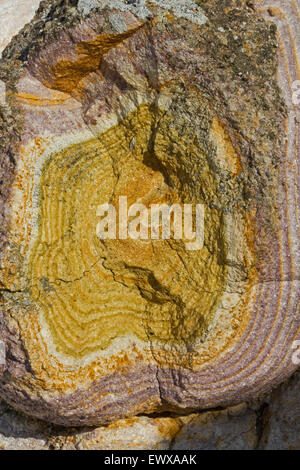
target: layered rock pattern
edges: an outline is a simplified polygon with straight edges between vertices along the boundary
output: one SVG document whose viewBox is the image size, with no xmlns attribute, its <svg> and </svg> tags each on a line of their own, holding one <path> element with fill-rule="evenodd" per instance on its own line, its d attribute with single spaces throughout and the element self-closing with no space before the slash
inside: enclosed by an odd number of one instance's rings
<svg viewBox="0 0 300 470">
<path fill-rule="evenodd" d="M 252 450 L 256 449 L 265 450 L 294 450 L 300 448 L 300 413 L 299 398 L 300 384 L 298 372 L 288 381 L 259 403 L 243 404 L 217 411 L 203 411 L 199 413 L 185 416 L 141 416 L 118 421 L 104 427 L 90 428 L 66 428 L 54 426 L 47 423 L 30 418 L 17 412 L 4 403 L 0 403 L 0 449 L 7 450 L 148 450 L 242 450 Z"/>
<path fill-rule="evenodd" d="M 0 73 L 7 90 L 7 105 L 2 109 L 1 164 L 1 338 L 6 348 L 6 360 L 0 376 L 0 395 L 11 405 L 31 415 L 65 426 L 100 425 L 141 413 L 182 412 L 233 405 L 268 392 L 297 370 L 292 358 L 294 340 L 300 339 L 297 216 L 297 180 L 298 144 L 297 111 L 287 84 L 298 78 L 297 62 L 293 46 L 300 38 L 293 19 L 289 25 L 293 41 L 288 38 L 281 15 L 299 14 L 296 5 L 278 13 L 274 4 L 259 3 L 263 13 L 278 18 L 279 33 L 283 27 L 277 62 L 278 41 L 273 22 L 265 21 L 244 2 L 231 1 L 221 10 L 217 2 L 148 2 L 141 5 L 134 2 L 83 2 L 60 5 L 56 2 L 44 2 L 32 23 L 4 50 Z M 129 204 L 192 203 L 205 205 L 205 237 L 203 250 L 186 251 L 184 240 L 147 241 L 121 240 L 99 240 L 96 234 L 98 206 L 108 201 L 117 206 L 119 196 L 127 196 Z"/>
</svg>

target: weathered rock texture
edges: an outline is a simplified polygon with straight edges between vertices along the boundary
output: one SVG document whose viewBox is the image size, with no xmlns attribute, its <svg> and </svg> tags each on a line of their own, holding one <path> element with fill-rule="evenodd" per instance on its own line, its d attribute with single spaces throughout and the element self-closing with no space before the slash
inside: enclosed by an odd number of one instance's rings
<svg viewBox="0 0 300 470">
<path fill-rule="evenodd" d="M 194 450 L 255 450 L 282 449 L 287 450 L 300 449 L 300 408 L 299 404 L 300 382 L 299 372 L 289 381 L 259 403 L 253 404 L 243 404 L 220 411 L 210 411 L 186 416 L 154 417 L 135 417 L 116 422 L 105 427 L 67 429 L 49 425 L 43 422 L 29 418 L 13 410 L 4 403 L 0 404 L 0 449 L 11 450 L 39 450 L 167 450 L 189 449 Z"/>
<path fill-rule="evenodd" d="M 32 20 L 37 9 L 40 3 L 40 0 L 0 0 L 0 8 L 1 12 L 0 19 L 0 54 L 7 45 L 11 40 L 20 30 L 26 23 Z"/>
<path fill-rule="evenodd" d="M 4 52 L 0 72 L 7 89 L 7 105 L 1 111 L 1 264 L 1 339 L 6 345 L 6 360 L 0 379 L 0 396 L 10 404 L 28 414 L 62 426 L 105 425 L 133 415 L 164 412 L 189 413 L 201 409 L 231 406 L 262 396 L 289 377 L 298 368 L 292 361 L 292 343 L 299 338 L 299 239 L 297 233 L 298 110 L 292 105 L 291 82 L 298 77 L 295 45 L 299 47 L 297 2 L 260 2 L 261 13 L 279 24 L 279 44 L 274 21 L 265 21 L 250 2 L 227 0 L 221 8 L 218 1 L 178 2 L 161 2 L 87 1 L 43 2 L 35 19 L 12 42 Z M 206 211 L 204 249 L 188 253 L 182 240 L 145 243 L 131 240 L 100 241 L 96 236 L 96 206 L 109 201 L 115 204 L 121 195 L 126 195 L 130 203 L 204 203 Z M 248 411 L 246 416 L 228 429 L 236 435 L 234 447 L 256 445 L 252 433 L 256 413 Z M 217 446 L 218 430 L 211 424 L 212 438 L 203 438 L 203 446 Z M 131 422 L 136 435 L 145 424 L 146 417 Z M 201 415 L 189 424 L 191 435 L 202 419 Z M 216 418 L 226 427 L 228 410 Z M 179 425 L 176 419 L 172 421 L 172 440 Z M 238 436 L 241 425 L 248 437 Z"/>
</svg>

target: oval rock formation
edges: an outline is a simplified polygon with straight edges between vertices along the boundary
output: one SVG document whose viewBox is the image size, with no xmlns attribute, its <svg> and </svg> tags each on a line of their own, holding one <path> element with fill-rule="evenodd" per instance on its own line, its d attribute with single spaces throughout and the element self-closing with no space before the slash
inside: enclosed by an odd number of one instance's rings
<svg viewBox="0 0 300 470">
<path fill-rule="evenodd" d="M 42 2 L 35 18 L 5 49 L 0 67 L 0 78 L 6 85 L 6 104 L 1 107 L 1 192 L 0 339 L 5 348 L 5 360 L 0 367 L 0 396 L 16 408 L 36 417 L 64 426 L 101 425 L 139 414 L 170 412 L 183 413 L 237 404 L 268 392 L 298 369 L 292 359 L 294 342 L 300 339 L 299 297 L 299 238 L 297 232 L 297 173 L 298 148 L 297 109 L 293 104 L 290 78 L 299 76 L 296 57 L 290 43 L 279 40 L 274 23 L 268 22 L 268 2 L 258 2 L 265 19 L 244 2 L 229 1 L 222 11 L 214 0 L 204 2 L 157 0 L 146 2 L 80 0 L 75 2 Z M 107 204 L 117 209 L 112 234 L 121 234 L 120 202 L 126 198 L 128 227 L 143 230 L 128 209 L 134 204 L 142 204 L 150 215 L 153 206 L 204 208 L 204 243 L 188 250 L 189 236 L 175 236 L 175 219 L 169 238 L 127 236 L 99 237 L 100 207 Z M 299 48 L 299 36 L 293 38 Z"/>
</svg>

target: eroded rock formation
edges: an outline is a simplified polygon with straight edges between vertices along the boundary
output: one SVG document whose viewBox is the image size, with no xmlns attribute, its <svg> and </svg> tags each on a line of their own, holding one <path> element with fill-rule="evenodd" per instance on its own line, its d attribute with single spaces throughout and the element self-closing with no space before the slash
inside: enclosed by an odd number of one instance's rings
<svg viewBox="0 0 300 470">
<path fill-rule="evenodd" d="M 134 415 L 164 412 L 186 413 L 202 409 L 230 406 L 261 396 L 289 377 L 298 367 L 292 360 L 292 344 L 299 338 L 299 240 L 296 235 L 298 131 L 296 110 L 287 83 L 297 79 L 295 53 L 283 30 L 278 65 L 278 36 L 273 22 L 266 21 L 246 2 L 228 1 L 221 10 L 218 1 L 200 2 L 153 1 L 149 2 L 103 1 L 43 2 L 35 19 L 13 41 L 3 54 L 0 75 L 6 86 L 6 105 L 1 110 L 1 219 L 1 338 L 7 350 L 0 380 L 0 395 L 12 406 L 29 414 L 63 426 L 107 424 Z M 119 197 L 126 195 L 130 204 L 137 201 L 149 206 L 156 203 L 205 204 L 205 246 L 199 251 L 186 251 L 184 240 L 147 241 L 121 240 L 99 240 L 96 234 L 97 206 L 108 201 L 116 205 Z M 299 33 L 293 33 L 294 41 L 299 46 Z M 275 1 L 269 14 L 277 15 Z M 260 7 L 267 15 L 262 1 Z"/>
</svg>

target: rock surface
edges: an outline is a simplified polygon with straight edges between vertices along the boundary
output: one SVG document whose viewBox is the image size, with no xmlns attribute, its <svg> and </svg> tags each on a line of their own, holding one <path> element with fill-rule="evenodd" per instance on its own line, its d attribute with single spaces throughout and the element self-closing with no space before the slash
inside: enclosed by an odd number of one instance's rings
<svg viewBox="0 0 300 470">
<path fill-rule="evenodd" d="M 299 12 L 285 2 L 259 2 L 256 13 L 248 2 L 229 1 L 221 11 L 216 2 L 140 2 L 138 6 L 124 2 L 80 1 L 61 6 L 56 2 L 44 2 L 35 19 L 4 51 L 0 74 L 7 88 L 7 104 L 2 110 L 2 185 L 1 336 L 6 348 L 6 360 L 0 383 L 0 395 L 8 402 L 24 412 L 64 426 L 111 424 L 91 431 L 59 431 L 3 408 L 3 446 L 77 448 L 128 448 L 134 442 L 137 448 L 184 448 L 224 448 L 299 447 L 299 433 L 287 431 L 294 415 L 281 417 L 280 398 L 258 411 L 243 405 L 219 412 L 202 413 L 182 418 L 132 418 L 139 413 L 184 412 L 237 404 L 267 393 L 297 369 L 292 360 L 292 343 L 299 338 L 299 239 L 296 234 L 297 221 L 295 181 L 298 146 L 297 110 L 292 103 L 288 75 L 297 80 L 295 52 L 287 38 L 285 18 L 292 18 L 290 24 L 296 46 L 299 40 L 295 18 Z M 124 193 L 131 202 L 158 203 L 204 203 L 206 210 L 205 243 L 202 252 L 186 252 L 182 243 L 175 240 L 147 244 L 130 240 L 99 241 L 96 236 L 96 206 L 109 200 L 114 203 Z M 269 431 L 258 425 L 260 411 L 264 421 L 270 412 Z M 277 65 L 277 37 L 273 22 L 279 26 L 279 61 Z M 286 406 L 294 400 L 293 386 Z M 280 89 L 275 81 L 278 64 Z M 14 421 L 20 433 L 14 438 Z M 258 13 L 272 21 L 264 22 Z"/>
<path fill-rule="evenodd" d="M 39 450 L 158 450 L 180 449 L 203 450 L 253 450 L 300 449 L 300 410 L 299 405 L 300 383 L 300 376 L 298 372 L 292 379 L 259 403 L 250 405 L 243 404 L 220 411 L 207 412 L 177 417 L 138 417 L 126 419 L 105 427 L 96 428 L 66 429 L 53 426 L 27 417 L 13 410 L 3 403 L 0 406 L 0 449 L 13 450 Z"/>
<path fill-rule="evenodd" d="M 0 21 L 0 54 L 10 41 L 20 30 L 27 23 L 31 21 L 34 16 L 37 9 L 40 3 L 40 0 L 0 0 L 0 8 L 1 12 Z"/>
</svg>

